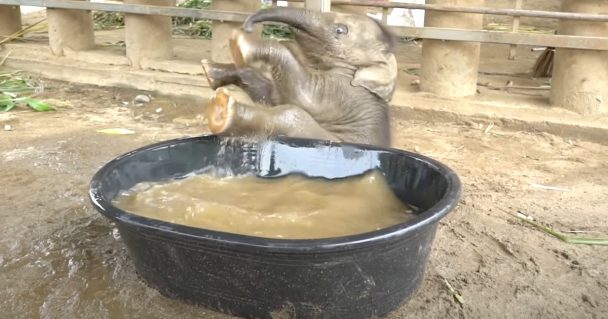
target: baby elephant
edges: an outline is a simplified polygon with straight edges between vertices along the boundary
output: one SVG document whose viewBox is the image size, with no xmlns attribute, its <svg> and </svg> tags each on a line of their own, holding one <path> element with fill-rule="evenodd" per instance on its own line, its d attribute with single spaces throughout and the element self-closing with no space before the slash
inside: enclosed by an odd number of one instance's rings
<svg viewBox="0 0 608 319">
<path fill-rule="evenodd" d="M 390 146 L 390 128 L 388 103 L 394 92 L 397 73 L 397 65 L 393 50 L 395 37 L 378 22 L 366 16 L 336 13 L 323 13 L 288 7 L 261 10 L 250 16 L 244 23 L 242 28 L 234 31 L 229 43 L 235 64 L 222 64 L 203 61 L 203 67 L 212 88 L 216 90 L 208 106 L 207 113 L 210 129 L 214 134 L 227 135 L 289 136 L 369 144 L 381 146 Z M 253 34 L 254 24 L 268 21 L 284 23 L 294 28 L 295 41 L 285 41 L 263 40 Z M 239 86 L 252 98 L 253 104 L 240 103 L 223 86 L 232 84 Z M 260 65 L 265 66 L 269 72 L 262 72 Z"/>
</svg>

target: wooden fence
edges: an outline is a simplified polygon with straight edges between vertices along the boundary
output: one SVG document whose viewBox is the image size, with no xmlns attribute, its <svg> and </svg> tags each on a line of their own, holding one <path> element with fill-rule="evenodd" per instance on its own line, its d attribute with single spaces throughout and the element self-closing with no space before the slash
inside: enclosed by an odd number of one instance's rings
<svg viewBox="0 0 608 319">
<path fill-rule="evenodd" d="M 399 36 L 458 41 L 467 41 L 506 44 L 544 46 L 579 49 L 608 50 L 608 37 L 533 34 L 513 32 L 504 32 L 447 28 L 431 28 L 392 26 Z M 101 3 L 84 1 L 62 0 L 0 0 L 0 5 L 14 5 L 33 6 L 53 8 L 103 11 L 136 14 L 195 18 L 222 21 L 242 22 L 250 13 L 244 12 L 205 10 L 137 4 Z M 593 14 L 500 8 L 493 8 L 437 5 L 355 0 L 333 0 L 331 4 L 387 8 L 415 9 L 450 12 L 501 15 L 517 17 L 525 17 L 580 20 L 585 21 L 608 22 L 608 14 Z M 289 2 L 304 2 L 304 0 L 289 0 Z"/>
<path fill-rule="evenodd" d="M 382 8 L 385 18 L 390 8 L 422 9 L 437 15 L 442 13 L 457 14 L 464 18 L 486 14 L 513 16 L 513 29 L 509 32 L 480 30 L 481 28 L 458 27 L 458 22 L 453 26 L 397 27 L 391 26 L 395 33 L 401 36 L 435 40 L 444 40 L 477 43 L 495 43 L 511 45 L 510 58 L 515 57 L 515 45 L 526 45 L 572 49 L 576 52 L 585 51 L 595 52 L 599 51 L 608 52 L 608 38 L 606 34 L 591 35 L 587 32 L 583 32 L 579 35 L 571 34 L 543 34 L 518 32 L 519 17 L 549 18 L 582 23 L 608 25 L 608 14 L 577 12 L 556 12 L 520 9 L 521 0 L 516 0 L 516 8 L 492 8 L 473 6 L 440 5 L 441 0 L 429 1 L 435 4 L 417 4 L 380 1 L 350 0 L 312 0 L 293 0 L 289 2 L 304 2 L 307 8 L 325 11 L 329 9 L 330 4 Z M 251 12 L 189 9 L 167 5 L 148 5 L 146 1 L 128 0 L 123 3 L 107 3 L 67 0 L 0 0 L 0 20 L 3 17 L 2 13 L 10 6 L 23 5 L 68 10 L 88 10 L 118 12 L 130 15 L 158 17 L 185 17 L 206 19 L 222 22 L 242 22 Z M 433 92 L 440 95 L 453 96 L 470 94 L 470 88 L 463 93 L 453 94 L 439 91 Z M 600 0 L 582 0 L 578 2 L 596 2 L 598 7 L 604 6 Z M 605 101 L 601 103 L 599 110 L 605 110 L 608 99 L 608 93 Z M 462 50 L 461 54 L 476 54 L 473 46 L 469 53 Z M 462 3 L 476 3 L 475 0 L 458 0 Z M 0 21 L 0 35 L 3 35 L 3 25 Z M 566 2 L 577 2 L 574 0 L 562 0 Z M 477 66 L 470 65 L 475 71 Z M 160 1 L 150 1 L 157 4 Z"/>
</svg>

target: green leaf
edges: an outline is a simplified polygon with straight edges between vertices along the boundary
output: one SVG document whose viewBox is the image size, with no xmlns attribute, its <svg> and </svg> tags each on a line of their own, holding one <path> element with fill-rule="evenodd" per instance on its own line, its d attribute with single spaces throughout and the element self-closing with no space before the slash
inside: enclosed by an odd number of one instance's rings
<svg viewBox="0 0 608 319">
<path fill-rule="evenodd" d="M 5 112 L 9 111 L 15 107 L 17 105 L 11 100 L 0 100 L 0 112 Z"/>
<path fill-rule="evenodd" d="M 27 105 L 34 110 L 39 112 L 54 111 L 55 109 L 48 104 L 37 99 L 29 98 L 24 100 Z"/>
<path fill-rule="evenodd" d="M 9 111 L 15 107 L 17 105 L 16 104 L 12 97 L 6 94 L 0 94 L 0 111 L 5 112 Z"/>
</svg>

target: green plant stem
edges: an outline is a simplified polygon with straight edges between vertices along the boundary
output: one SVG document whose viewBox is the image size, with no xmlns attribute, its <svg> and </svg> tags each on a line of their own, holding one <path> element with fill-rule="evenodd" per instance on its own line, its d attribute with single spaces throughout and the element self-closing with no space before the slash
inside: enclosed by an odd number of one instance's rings
<svg viewBox="0 0 608 319">
<path fill-rule="evenodd" d="M 525 222 L 544 232 L 553 236 L 564 242 L 572 244 L 602 245 L 608 245 L 608 238 L 590 238 L 573 236 L 569 236 L 561 233 L 551 228 L 538 223 L 528 219 L 528 218 L 522 216 L 516 215 L 516 217 Z"/>
</svg>

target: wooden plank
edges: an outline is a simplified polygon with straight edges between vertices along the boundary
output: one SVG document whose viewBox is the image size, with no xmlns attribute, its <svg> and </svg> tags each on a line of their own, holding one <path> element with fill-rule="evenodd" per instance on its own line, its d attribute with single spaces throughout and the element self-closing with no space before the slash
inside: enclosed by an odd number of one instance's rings
<svg viewBox="0 0 608 319">
<path fill-rule="evenodd" d="M 68 9 L 91 10 L 138 14 L 168 16 L 186 17 L 203 19 L 238 22 L 243 22 L 251 13 L 245 12 L 206 10 L 184 8 L 128 4 L 106 3 L 100 3 L 84 1 L 48 0 L 0 0 L 0 5 L 18 5 Z"/>
<path fill-rule="evenodd" d="M 608 50 L 608 37 L 596 37 L 519 33 L 439 28 L 391 27 L 399 35 L 411 37 L 445 40 L 524 45 L 559 47 L 564 48 L 600 50 Z M 36 6 L 42 7 L 105 11 L 141 14 L 188 17 L 214 20 L 243 22 L 250 13 L 244 12 L 202 10 L 182 8 L 126 4 L 102 3 L 93 3 L 86 1 L 47 0 L 0 0 L 0 4 Z M 387 7 L 411 7 L 417 9 L 426 9 L 424 5 L 407 4 L 403 3 L 365 2 L 366 6 Z M 608 21 L 608 15 L 597 15 L 581 14 L 585 16 L 599 16 L 606 20 L 592 20 L 595 21 Z M 508 9 L 511 11 L 517 11 L 518 15 L 526 16 L 527 10 Z M 327 7 L 327 1 L 319 3 Z M 470 12 L 470 8 L 466 11 L 455 11 L 458 12 Z M 552 14 L 560 14 L 558 11 Z M 352 0 L 348 4 L 353 4 Z M 490 10 L 496 9 L 482 8 Z"/>
<path fill-rule="evenodd" d="M 515 16 L 513 17 L 512 28 L 512 32 L 517 33 L 519 29 L 520 22 L 520 18 L 519 16 Z M 508 55 L 509 60 L 515 60 L 516 55 L 517 45 L 513 44 L 511 44 L 509 50 L 509 57 Z M 521 9 L 523 0 L 516 0 L 515 7 L 515 9 Z"/>
<path fill-rule="evenodd" d="M 17 5 L 88 10 L 93 10 L 143 14 L 174 16 L 198 18 L 227 21 L 243 21 L 248 13 L 242 12 L 217 11 L 180 8 L 171 8 L 140 5 L 132 5 L 109 3 L 86 2 L 63 0 L 0 0 L 0 5 Z M 386 2 L 355 0 L 333 0 L 332 4 L 364 6 L 384 8 L 400 8 L 469 13 L 544 18 L 581 20 L 603 22 L 608 22 L 608 14 L 594 14 L 532 10 L 501 8 L 469 7 L 406 3 Z M 289 2 L 299 2 L 310 1 L 312 5 L 328 7 L 328 0 L 293 0 Z"/>
<path fill-rule="evenodd" d="M 538 18 L 561 19 L 581 20 L 603 22 L 608 22 L 608 15 L 604 14 L 589 14 L 583 13 L 561 12 L 546 11 L 503 8 L 470 7 L 462 6 L 452 6 L 428 4 L 403 3 L 397 2 L 382 2 L 362 0 L 334 0 L 331 4 L 340 5 L 367 6 L 371 7 L 388 8 L 401 8 L 440 11 L 447 12 L 475 13 L 479 14 L 500 15 Z M 288 2 L 302 2 L 305 0 L 288 0 Z"/>
<path fill-rule="evenodd" d="M 394 33 L 400 36 L 428 39 L 446 40 L 476 42 L 506 44 L 559 47 L 564 48 L 595 50 L 608 50 L 608 37 L 571 36 L 567 35 L 539 34 L 488 31 L 478 30 L 440 28 L 426 27 L 422 28 L 412 27 L 402 27 L 390 26 Z"/>
</svg>

